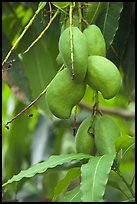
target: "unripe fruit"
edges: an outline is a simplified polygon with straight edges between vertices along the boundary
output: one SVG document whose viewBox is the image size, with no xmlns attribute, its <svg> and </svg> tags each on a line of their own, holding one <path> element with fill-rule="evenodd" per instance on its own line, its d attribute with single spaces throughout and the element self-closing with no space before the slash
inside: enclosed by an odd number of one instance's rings
<svg viewBox="0 0 137 204">
<path fill-rule="evenodd" d="M 121 133 L 120 129 L 118 125 L 111 117 L 107 116 L 102 116 L 98 118 L 97 118 L 94 125 L 94 139 L 96 148 L 99 154 L 102 155 L 107 154 L 111 154 L 116 153 L 115 144 L 116 140 L 121 134 Z"/>
<path fill-rule="evenodd" d="M 109 60 L 104 57 L 100 56 L 89 56 L 88 59 L 88 69 L 86 79 L 87 84 L 93 88 L 94 89 L 101 92 L 104 98 L 107 99 L 113 98 L 118 92 L 121 86 L 121 78 L 120 73 L 116 66 Z"/>
<path fill-rule="evenodd" d="M 89 25 L 83 32 L 83 33 L 86 37 L 88 48 L 88 55 L 91 56 L 93 55 L 104 56 L 105 58 L 106 54 L 106 47 L 105 40 L 99 27 L 95 25 Z"/>
<path fill-rule="evenodd" d="M 73 50 L 74 62 L 74 66 L 75 80 L 78 82 L 83 82 L 85 78 L 87 70 L 88 54 L 86 39 L 86 38 L 82 32 L 76 27 L 72 27 L 73 33 Z M 70 28 L 68 28 L 64 30 L 60 37 L 59 42 L 59 50 L 63 59 L 63 61 L 66 67 L 70 69 L 72 69 L 71 51 L 70 40 Z"/>
<path fill-rule="evenodd" d="M 56 62 L 59 63 L 57 64 L 61 66 L 63 64 L 63 60 L 60 53 L 59 53 L 56 58 Z"/>
<path fill-rule="evenodd" d="M 95 149 L 94 146 L 94 141 L 92 133 L 92 119 L 93 118 L 89 117 L 85 119 L 81 124 L 78 129 L 75 140 L 76 146 L 76 150 L 78 153 L 93 154 Z"/>
<path fill-rule="evenodd" d="M 80 102 L 84 95 L 86 87 L 86 84 L 84 83 L 79 84 L 74 81 L 76 80 L 72 80 L 71 77 L 71 70 L 66 68 L 65 69 L 58 73 L 53 79 L 49 85 L 46 95 L 47 96 L 47 100 L 50 111 L 57 117 L 61 119 L 67 119 L 70 117 L 72 108 L 78 103 Z"/>
</svg>

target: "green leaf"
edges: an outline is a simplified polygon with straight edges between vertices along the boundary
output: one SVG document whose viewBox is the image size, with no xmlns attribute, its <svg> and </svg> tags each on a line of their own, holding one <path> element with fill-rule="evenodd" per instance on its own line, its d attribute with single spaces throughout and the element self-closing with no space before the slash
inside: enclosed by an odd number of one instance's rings
<svg viewBox="0 0 137 204">
<path fill-rule="evenodd" d="M 88 2 L 86 6 L 85 4 L 84 13 L 84 18 L 89 24 L 93 24 L 95 23 L 97 18 L 103 7 L 106 3 L 107 2 Z"/>
<path fill-rule="evenodd" d="M 134 198 L 127 200 L 121 202 L 135 202 L 135 198 Z"/>
<path fill-rule="evenodd" d="M 80 188 L 82 195 L 81 199 L 83 203 L 84 202 L 99 202 L 103 201 L 103 197 L 108 179 L 112 164 L 115 157 L 115 155 L 102 155 L 104 156 L 100 156 L 92 157 L 87 164 L 81 166 L 81 179 Z"/>
<path fill-rule="evenodd" d="M 41 10 L 46 6 L 47 2 L 40 2 L 38 6 L 39 12 Z"/>
<path fill-rule="evenodd" d="M 32 95 L 33 99 L 36 99 L 40 94 L 46 87 L 50 82 L 55 75 L 55 67 L 52 55 L 48 49 L 47 44 L 43 41 L 45 40 L 40 40 L 42 41 L 39 41 L 37 45 L 36 45 L 25 55 L 24 55 L 22 63 L 24 70 L 24 72 L 27 78 Z M 36 106 L 37 108 L 48 115 L 49 117 L 51 114 L 47 104 L 46 95 L 44 95 L 37 101 Z M 23 44 L 23 41 L 26 45 L 27 43 L 27 42 L 26 38 L 30 38 L 30 34 L 33 36 L 31 33 L 28 32 L 22 41 Z M 34 31 L 35 34 L 35 30 L 32 26 L 31 30 L 32 34 Z"/>
<path fill-rule="evenodd" d="M 80 202 L 81 200 L 81 196 L 80 187 L 78 186 L 72 190 L 67 192 L 62 199 L 58 200 L 61 202 Z"/>
<path fill-rule="evenodd" d="M 77 154 L 79 153 L 71 153 L 73 154 L 61 155 L 53 155 L 47 160 L 43 162 L 39 163 L 38 163 L 34 165 L 28 169 L 24 170 L 22 170 L 19 174 L 15 175 L 5 183 L 2 185 L 4 186 L 10 183 L 17 181 L 19 181 L 25 177 L 25 178 L 29 178 L 34 176 L 39 173 L 43 173 L 49 168 L 53 168 L 66 162 L 69 162 L 73 160 L 80 160 L 84 158 L 89 158 L 92 156 L 90 155 L 89 155 L 81 153 Z"/>
<path fill-rule="evenodd" d="M 78 168 L 73 168 L 69 170 L 64 178 L 58 182 L 57 187 L 56 185 L 54 193 L 53 202 L 54 202 L 58 196 L 66 190 L 70 182 L 76 178 L 80 175 L 80 169 Z"/>
<path fill-rule="evenodd" d="M 15 63 L 13 63 L 13 65 L 12 69 L 8 71 L 6 69 L 4 72 L 2 80 L 7 83 L 13 92 L 17 97 L 20 100 L 27 103 L 31 101 L 32 99 L 31 95 L 31 91 L 27 80 L 23 71 L 23 67 L 20 61 L 17 56 L 17 54 L 16 50 L 12 56 L 12 59 L 16 59 Z M 2 38 L 2 43 L 5 49 L 2 50 L 3 60 L 6 55 L 8 51 L 8 50 L 11 46 L 9 39 L 6 37 L 5 33 L 3 33 Z"/>
<path fill-rule="evenodd" d="M 60 9 L 63 9 L 69 6 L 70 2 L 52 2 L 52 4 L 56 7 Z"/>
<path fill-rule="evenodd" d="M 107 47 L 108 49 L 110 45 L 111 45 L 116 34 L 117 29 L 118 31 L 119 24 L 120 14 L 123 8 L 123 3 L 121 2 L 107 2 L 106 7 L 101 13 L 98 19 L 98 23 L 97 23 L 100 28 L 101 29 L 106 42 Z"/>
<path fill-rule="evenodd" d="M 123 136 L 122 136 L 118 138 L 115 145 L 116 147 L 117 152 L 121 150 L 122 148 L 122 153 L 121 158 L 123 158 L 127 152 L 131 151 L 134 147 L 135 149 L 135 138 L 133 137 L 131 137 L 127 135 Z"/>
</svg>

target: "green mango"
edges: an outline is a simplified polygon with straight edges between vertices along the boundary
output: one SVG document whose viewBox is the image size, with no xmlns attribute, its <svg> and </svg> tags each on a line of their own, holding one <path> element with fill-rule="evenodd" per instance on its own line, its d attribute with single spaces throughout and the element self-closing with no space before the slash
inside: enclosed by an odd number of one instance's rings
<svg viewBox="0 0 137 204">
<path fill-rule="evenodd" d="M 105 40 L 101 31 L 99 27 L 93 24 L 94 25 L 89 25 L 83 32 L 83 33 L 86 37 L 88 48 L 88 54 L 89 56 L 96 55 L 106 57 L 106 45 Z"/>
<path fill-rule="evenodd" d="M 47 100 L 49 108 L 52 113 L 52 114 L 61 119 L 67 119 L 70 117 L 72 108 L 78 103 L 80 102 L 80 101 L 83 97 L 85 93 L 86 88 L 86 84 L 85 83 L 81 83 L 81 84 L 75 82 L 75 80 L 72 80 L 71 77 L 71 73 L 70 69 L 65 68 L 56 75 L 50 83 L 48 89 L 46 93 Z"/>
<path fill-rule="evenodd" d="M 61 66 L 63 64 L 63 60 L 60 53 L 59 53 L 56 58 L 56 62 L 59 63 L 57 64 Z"/>
<path fill-rule="evenodd" d="M 87 84 L 92 88 L 98 91 L 100 91 L 105 99 L 110 99 L 114 97 L 117 94 L 120 89 L 122 80 L 121 81 L 121 76 L 119 71 L 115 65 L 109 60 L 104 57 L 100 56 L 89 56 L 88 59 L 88 67 L 86 79 Z"/>
<path fill-rule="evenodd" d="M 75 138 L 76 150 L 78 153 L 93 154 L 94 154 L 95 148 L 93 136 L 92 129 L 92 119 L 93 118 L 89 117 L 87 118 L 83 121 L 79 127 Z"/>
<path fill-rule="evenodd" d="M 86 38 L 82 32 L 76 27 L 72 27 L 73 33 L 73 50 L 74 62 L 74 66 L 75 80 L 80 83 L 84 81 L 86 74 L 87 70 L 88 56 L 88 52 L 87 47 Z M 68 26 L 68 28 L 64 30 L 60 37 L 59 42 L 59 50 L 63 59 L 63 61 L 66 67 L 70 69 L 72 69 L 71 53 L 70 44 L 70 29 Z"/>
<path fill-rule="evenodd" d="M 97 150 L 100 155 L 109 154 L 114 154 L 116 153 L 115 144 L 116 141 L 119 136 L 121 136 L 121 132 L 119 127 L 118 125 L 111 117 L 107 116 L 101 116 L 96 119 L 94 125 L 94 137 L 95 145 Z"/>
</svg>

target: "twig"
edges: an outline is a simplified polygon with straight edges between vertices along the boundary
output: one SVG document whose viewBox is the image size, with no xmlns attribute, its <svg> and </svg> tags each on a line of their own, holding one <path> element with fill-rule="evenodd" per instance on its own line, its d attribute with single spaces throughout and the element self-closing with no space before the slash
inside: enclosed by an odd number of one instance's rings
<svg viewBox="0 0 137 204">
<path fill-rule="evenodd" d="M 71 58 L 72 72 L 72 79 L 73 81 L 75 76 L 74 71 L 74 56 L 73 51 L 74 53 L 73 40 L 73 32 L 72 28 L 73 20 L 72 16 L 73 14 L 73 2 L 71 2 L 70 5 L 69 18 L 70 16 L 70 44 L 71 54 Z"/>
<path fill-rule="evenodd" d="M 73 123 L 73 136 L 75 136 L 77 131 L 77 106 L 75 106 L 75 109 Z"/>
<path fill-rule="evenodd" d="M 52 9 L 51 4 L 52 3 L 48 2 L 49 3 L 50 13 L 50 21 L 52 17 Z"/>
<path fill-rule="evenodd" d="M 117 108 L 118 109 L 114 108 L 109 108 L 101 107 L 100 105 L 100 111 L 103 113 L 112 114 L 110 115 L 115 115 L 129 119 L 135 119 L 135 114 L 136 113 L 132 112 L 125 110 Z M 86 109 L 87 109 L 87 110 L 92 112 L 93 111 L 93 107 L 91 107 L 86 104 L 82 102 L 81 102 L 77 105 L 79 105 L 79 107 Z"/>
<path fill-rule="evenodd" d="M 33 41 L 33 43 L 25 50 L 23 54 L 27 53 L 34 45 L 37 41 L 38 43 L 38 40 L 42 37 L 49 27 L 57 15 L 58 15 L 59 11 L 60 10 L 57 10 L 54 15 L 50 20 L 47 26 L 46 27 L 40 34 L 36 39 L 37 40 Z"/>
<path fill-rule="evenodd" d="M 81 26 L 82 18 L 81 6 L 81 2 L 78 2 L 78 7 L 79 21 L 79 29 L 82 30 L 82 24 Z"/>
<path fill-rule="evenodd" d="M 8 123 L 9 124 L 12 122 L 23 113 L 36 103 L 46 92 L 48 88 L 48 85 L 41 94 L 40 92 L 40 95 L 33 101 L 24 109 L 17 114 L 16 116 L 6 123 L 5 127 L 8 129 L 9 129 Z"/>
<path fill-rule="evenodd" d="M 39 96 L 26 107 L 16 115 L 16 116 L 6 123 L 5 127 L 8 129 L 9 129 L 8 123 L 9 124 L 12 122 L 22 114 L 37 102 L 46 92 L 49 86 L 48 84 L 45 89 L 41 92 Z M 64 65 L 65 64 L 63 64 L 58 71 L 57 74 L 63 69 Z M 32 117 L 33 116 L 31 113 L 29 117 Z"/>
<path fill-rule="evenodd" d="M 82 20 L 86 25 L 87 27 L 89 24 L 83 17 L 82 19 Z"/>
<path fill-rule="evenodd" d="M 2 67 L 8 59 L 14 49 L 22 38 L 26 32 L 33 22 L 38 14 L 40 12 L 41 8 L 38 8 L 35 13 L 33 17 L 31 19 L 27 25 L 24 29 L 22 33 L 21 34 L 12 47 L 5 58 L 2 64 Z"/>
</svg>

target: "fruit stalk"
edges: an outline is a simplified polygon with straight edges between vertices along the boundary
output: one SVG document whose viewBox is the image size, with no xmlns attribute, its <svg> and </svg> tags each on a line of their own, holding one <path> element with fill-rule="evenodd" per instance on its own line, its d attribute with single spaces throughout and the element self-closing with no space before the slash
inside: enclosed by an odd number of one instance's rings
<svg viewBox="0 0 137 204">
<path fill-rule="evenodd" d="M 73 2 L 71 2 L 70 5 L 69 18 L 70 16 L 70 42 L 71 56 L 72 71 L 72 79 L 73 81 L 75 76 L 74 71 L 74 56 L 73 51 L 74 53 L 73 42 L 73 32 L 72 28 L 73 22 Z"/>
<path fill-rule="evenodd" d="M 82 18 L 81 6 L 81 2 L 78 2 L 78 7 L 79 21 L 79 29 L 82 30 L 82 24 L 81 26 Z"/>
</svg>

